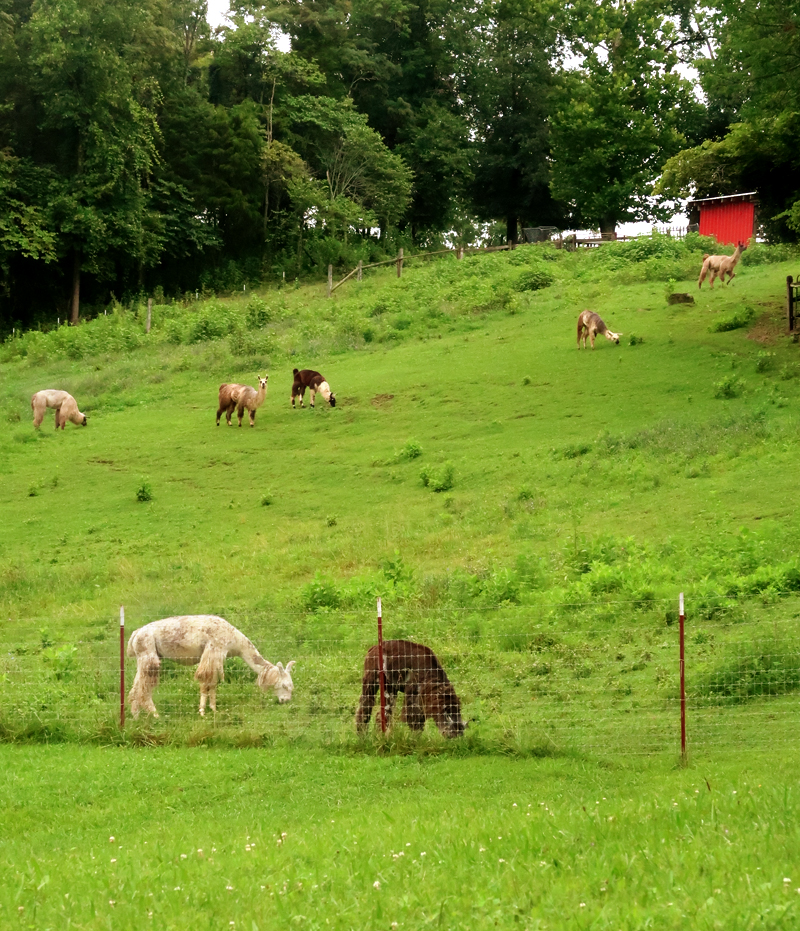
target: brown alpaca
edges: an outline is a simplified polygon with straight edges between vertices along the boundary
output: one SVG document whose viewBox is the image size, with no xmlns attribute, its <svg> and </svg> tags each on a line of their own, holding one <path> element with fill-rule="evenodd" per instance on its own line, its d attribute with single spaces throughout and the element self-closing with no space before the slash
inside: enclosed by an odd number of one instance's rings
<svg viewBox="0 0 800 931">
<path fill-rule="evenodd" d="M 386 694 L 387 698 L 386 715 L 390 724 L 398 692 L 406 694 L 400 720 L 414 730 L 423 730 L 426 719 L 432 718 L 444 737 L 455 737 L 463 735 L 466 725 L 461 714 L 460 701 L 441 664 L 432 650 L 424 645 L 405 640 L 388 640 L 383 643 Z M 367 729 L 379 687 L 378 646 L 372 646 L 365 657 L 361 696 L 356 719 L 357 730 L 363 734 Z"/>
<path fill-rule="evenodd" d="M 257 376 L 259 383 L 258 391 L 250 386 L 245 386 L 239 394 L 237 409 L 238 426 L 241 427 L 245 409 L 249 412 L 250 427 L 254 427 L 255 423 L 255 415 L 257 410 L 263 403 L 265 399 L 267 391 L 267 387 L 268 375 L 262 376 Z"/>
<path fill-rule="evenodd" d="M 52 389 L 45 389 L 34 394 L 31 399 L 31 405 L 34 415 L 34 427 L 38 429 L 42 423 L 47 408 L 55 408 L 55 425 L 56 431 L 59 427 L 63 430 L 68 420 L 77 425 L 87 425 L 87 417 L 79 411 L 76 400 L 67 391 Z"/>
<path fill-rule="evenodd" d="M 711 274 L 709 286 L 712 290 L 715 279 L 719 277 L 724 284 L 727 273 L 729 283 L 735 276 L 734 269 L 747 247 L 746 243 L 739 241 L 736 249 L 732 255 L 713 255 L 705 254 L 701 271 L 698 281 L 699 290 L 707 275 Z"/>
<path fill-rule="evenodd" d="M 328 383 L 320 373 L 312 370 L 299 370 L 295 368 L 293 372 L 294 378 L 291 395 L 291 406 L 295 408 L 295 398 L 299 396 L 300 407 L 304 407 L 304 396 L 306 388 L 309 388 L 310 402 L 310 407 L 314 409 L 315 394 L 319 392 L 332 408 L 336 406 L 336 399 Z"/>
<path fill-rule="evenodd" d="M 599 315 L 589 310 L 584 310 L 579 316 L 577 324 L 577 340 L 579 349 L 585 348 L 587 335 L 589 337 L 591 348 L 594 349 L 596 334 L 604 335 L 608 340 L 618 344 L 622 333 L 616 333 L 609 330 Z M 581 340 L 583 343 L 583 347 L 581 347 Z"/>
<path fill-rule="evenodd" d="M 218 409 L 216 417 L 216 425 L 219 426 L 221 414 L 225 412 L 227 425 L 231 427 L 231 416 L 238 402 L 240 394 L 245 386 L 239 384 L 225 383 L 219 387 L 219 400 Z"/>
</svg>

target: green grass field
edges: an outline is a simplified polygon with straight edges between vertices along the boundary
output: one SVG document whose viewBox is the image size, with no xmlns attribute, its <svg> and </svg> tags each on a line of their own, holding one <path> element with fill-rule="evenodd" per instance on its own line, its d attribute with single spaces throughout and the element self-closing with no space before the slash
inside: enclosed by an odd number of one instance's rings
<svg viewBox="0 0 800 931">
<path fill-rule="evenodd" d="M 153 333 L 144 335 L 143 308 L 122 308 L 79 327 L 27 334 L 0 345 L 0 514 L 0 734 L 7 810 L 1 925 L 41 928 L 140 927 L 153 912 L 153 927 L 375 927 L 522 928 L 790 927 L 798 900 L 795 766 L 798 743 L 800 524 L 791 498 L 798 451 L 798 347 L 785 333 L 782 294 L 797 257 L 764 246 L 751 249 L 731 286 L 697 292 L 695 276 L 706 244 L 656 238 L 573 256 L 531 246 L 506 254 L 434 262 L 344 285 L 329 302 L 321 286 L 155 307 Z M 229 662 L 215 718 L 199 720 L 191 672 L 168 665 L 155 698 L 163 717 L 118 727 L 118 605 L 125 604 L 128 629 L 176 613 L 220 613 L 242 629 L 271 661 L 296 659 L 294 701 L 281 708 L 258 694 L 248 668 Z M 358 740 L 352 727 L 364 651 L 375 639 L 375 597 L 382 595 L 386 637 L 411 636 L 436 648 L 458 691 L 471 726 L 463 739 L 447 743 L 434 730 Z M 252 383 L 267 368 L 271 381 L 254 429 L 213 425 L 219 383 Z M 29 395 L 44 386 L 70 389 L 90 423 L 54 434 L 52 415 L 34 432 Z M 690 766 L 678 767 L 677 592 L 686 592 Z M 338 396 L 337 408 L 289 409 L 294 366 L 320 369 Z M 624 337 L 577 352 L 575 320 L 589 306 Z M 667 305 L 670 291 L 693 293 L 696 305 Z"/>
</svg>

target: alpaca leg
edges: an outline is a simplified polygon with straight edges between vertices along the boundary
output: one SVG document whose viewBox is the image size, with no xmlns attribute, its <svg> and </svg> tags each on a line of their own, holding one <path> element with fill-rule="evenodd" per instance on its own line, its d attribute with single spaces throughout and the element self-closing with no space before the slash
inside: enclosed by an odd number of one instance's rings
<svg viewBox="0 0 800 931">
<path fill-rule="evenodd" d="M 590 342 L 592 351 L 595 347 L 596 330 L 590 329 L 589 334 Z"/>
<path fill-rule="evenodd" d="M 255 410 L 251 410 L 249 411 L 250 421 L 250 426 L 254 428 L 255 422 Z"/>
<path fill-rule="evenodd" d="M 717 271 L 715 268 L 711 268 L 710 272 L 710 276 L 709 285 L 710 289 L 713 290 L 714 282 L 717 277 Z"/>
<path fill-rule="evenodd" d="M 206 700 L 210 702 L 212 710 L 216 710 L 215 690 L 218 681 L 224 677 L 224 669 L 223 664 L 226 655 L 225 651 L 208 644 L 203 653 L 194 678 L 201 683 L 200 714 L 204 715 Z"/>
<path fill-rule="evenodd" d="M 362 691 L 356 718 L 356 725 L 358 733 L 363 733 L 367 730 L 374 706 L 376 693 L 378 688 L 378 680 L 377 671 L 368 671 L 364 673 L 362 681 Z"/>
<path fill-rule="evenodd" d="M 238 426 L 241 428 L 244 414 L 244 409 L 243 405 L 239 405 L 237 409 Z"/>
<path fill-rule="evenodd" d="M 310 408 L 314 408 L 315 404 L 315 398 L 316 392 L 314 388 L 309 388 L 309 394 L 310 400 L 309 404 Z"/>
<path fill-rule="evenodd" d="M 156 653 L 145 653 L 137 656 L 137 673 L 128 696 L 133 716 L 138 717 L 139 712 L 142 707 L 155 717 L 159 717 L 152 699 L 152 692 L 158 684 L 160 665 L 160 659 Z"/>
</svg>

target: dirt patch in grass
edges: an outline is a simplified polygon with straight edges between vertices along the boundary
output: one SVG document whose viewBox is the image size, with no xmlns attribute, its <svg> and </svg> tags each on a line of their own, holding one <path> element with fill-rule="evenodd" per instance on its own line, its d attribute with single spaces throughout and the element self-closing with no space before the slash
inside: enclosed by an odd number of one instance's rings
<svg viewBox="0 0 800 931">
<path fill-rule="evenodd" d="M 763 344 L 774 344 L 781 336 L 785 335 L 786 324 L 782 313 L 777 308 L 773 308 L 761 314 L 747 333 L 747 339 Z"/>
<path fill-rule="evenodd" d="M 379 407 L 386 406 L 393 400 L 394 396 L 393 394 L 378 394 L 371 399 L 372 406 Z"/>
</svg>

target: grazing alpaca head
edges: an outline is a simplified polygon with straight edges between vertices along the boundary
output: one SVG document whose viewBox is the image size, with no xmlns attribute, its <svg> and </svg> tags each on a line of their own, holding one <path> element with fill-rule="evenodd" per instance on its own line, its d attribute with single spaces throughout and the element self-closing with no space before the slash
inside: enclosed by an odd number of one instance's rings
<svg viewBox="0 0 800 931">
<path fill-rule="evenodd" d="M 604 336 L 609 340 L 613 342 L 618 345 L 620 340 L 620 337 L 624 334 L 620 333 L 615 333 L 609 330 L 606 330 Z"/>
<path fill-rule="evenodd" d="M 285 703 L 291 700 L 293 691 L 293 683 L 291 675 L 291 668 L 295 665 L 295 661 L 291 661 L 284 667 L 280 661 L 275 665 L 269 664 L 263 667 L 258 677 L 258 686 L 265 691 L 274 689 L 276 697 L 279 703 Z"/>
<path fill-rule="evenodd" d="M 466 729 L 467 725 L 462 716 L 460 701 L 452 685 L 448 682 L 437 685 L 426 692 L 425 683 L 420 688 L 420 696 L 422 704 L 427 716 L 433 718 L 441 734 L 446 737 L 451 738 L 462 736 Z"/>
<path fill-rule="evenodd" d="M 318 391 L 322 394 L 324 399 L 329 403 L 331 407 L 336 407 L 336 399 L 327 381 L 322 381 L 319 386 Z"/>
</svg>

